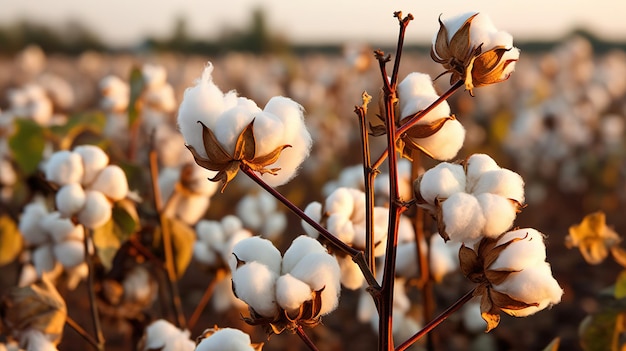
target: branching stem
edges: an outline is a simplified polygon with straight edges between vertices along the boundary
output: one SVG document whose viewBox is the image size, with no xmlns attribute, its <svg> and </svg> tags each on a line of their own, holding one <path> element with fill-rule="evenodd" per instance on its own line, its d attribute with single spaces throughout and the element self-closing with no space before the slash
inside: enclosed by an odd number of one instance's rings
<svg viewBox="0 0 626 351">
<path fill-rule="evenodd" d="M 104 351 L 105 340 L 102 332 L 97 304 L 94 287 L 94 269 L 93 260 L 90 251 L 90 243 L 92 240 L 92 231 L 85 226 L 84 227 L 85 237 L 83 241 L 85 253 L 85 258 L 88 268 L 87 286 L 90 305 L 90 309 L 94 331 L 96 335 L 97 344 L 96 348 L 100 351 Z"/>
<path fill-rule="evenodd" d="M 311 339 L 308 336 L 304 331 L 302 327 L 303 326 L 298 325 L 296 329 L 296 333 L 303 341 L 311 351 L 318 351 L 318 349 Z"/>
</svg>

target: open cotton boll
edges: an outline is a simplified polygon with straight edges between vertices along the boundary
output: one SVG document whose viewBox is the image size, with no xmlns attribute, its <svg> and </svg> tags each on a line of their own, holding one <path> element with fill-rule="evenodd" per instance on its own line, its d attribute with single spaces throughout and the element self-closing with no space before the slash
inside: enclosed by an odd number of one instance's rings
<svg viewBox="0 0 626 351">
<path fill-rule="evenodd" d="M 503 250 L 495 261 L 491 265 L 488 269 L 499 270 L 522 270 L 529 266 L 531 266 L 546 260 L 546 251 L 543 234 L 532 228 L 524 228 L 508 232 L 498 239 L 497 245 L 501 245 L 513 240 L 515 240 Z"/>
<path fill-rule="evenodd" d="M 195 241 L 193 248 L 193 257 L 198 261 L 204 264 L 211 266 L 217 264 L 219 255 L 215 251 L 210 248 L 206 242 L 200 241 Z"/>
<path fill-rule="evenodd" d="M 46 179 L 57 184 L 62 185 L 73 183 L 80 183 L 84 174 L 84 170 L 82 162 L 82 158 L 79 154 L 64 150 L 63 151 L 59 151 L 53 154 L 47 162 L 45 166 L 45 173 Z"/>
<path fill-rule="evenodd" d="M 195 351 L 256 351 L 251 345 L 251 341 L 249 335 L 237 329 L 229 328 L 223 328 L 215 332 L 208 337 L 201 340 L 196 347 Z"/>
<path fill-rule="evenodd" d="M 473 12 L 468 12 L 447 18 L 442 18 L 441 20 L 444 24 L 447 30 L 448 37 L 447 39 L 449 43 L 454 35 L 468 19 L 478 12 L 472 11 Z M 432 42 L 434 45 L 437 38 L 437 34 L 433 38 Z"/>
<path fill-rule="evenodd" d="M 82 242 L 73 240 L 68 240 L 63 242 L 55 244 L 53 248 L 54 254 L 57 260 L 66 268 L 71 268 L 76 266 L 83 262 L 84 262 L 84 246 Z"/>
<path fill-rule="evenodd" d="M 441 236 L 437 234 L 433 234 L 430 239 L 430 248 L 429 261 L 431 274 L 436 282 L 441 282 L 444 276 L 449 273 L 456 271 L 460 267 L 458 254 L 461 244 L 457 242 L 445 242 Z"/>
<path fill-rule="evenodd" d="M 472 193 L 477 182 L 481 175 L 486 172 L 500 169 L 495 160 L 488 155 L 484 154 L 473 154 L 467 159 L 466 164 L 466 172 L 467 184 L 466 188 L 468 193 Z"/>
<path fill-rule="evenodd" d="M 96 177 L 90 187 L 91 190 L 100 191 L 109 198 L 114 201 L 118 201 L 126 197 L 128 193 L 128 184 L 126 175 L 120 167 L 116 165 L 109 165 L 102 170 Z"/>
<path fill-rule="evenodd" d="M 44 217 L 41 222 L 42 227 L 49 233 L 53 240 L 57 243 L 68 240 L 73 240 L 82 241 L 84 238 L 84 230 L 82 226 L 76 225 L 69 219 L 65 218 L 61 218 L 61 214 L 58 212 L 52 212 Z"/>
<path fill-rule="evenodd" d="M 404 118 L 423 110 L 430 106 L 435 101 L 440 97 L 435 94 L 430 95 L 422 95 L 411 98 L 408 100 L 400 103 L 400 108 L 401 118 Z M 451 115 L 451 109 L 447 101 L 442 101 L 429 112 L 426 115 L 422 116 L 417 124 L 429 124 L 441 118 L 447 117 Z"/>
<path fill-rule="evenodd" d="M 259 230 L 262 236 L 271 240 L 277 239 L 280 234 L 282 234 L 287 226 L 287 219 L 286 215 L 282 212 L 277 212 L 270 215 L 268 215 L 263 226 Z"/>
<path fill-rule="evenodd" d="M 278 311 L 278 307 L 275 302 L 275 285 L 278 278 L 278 273 L 264 264 L 257 261 L 251 261 L 238 268 L 232 272 L 233 289 L 237 297 L 245 302 L 259 314 L 265 317 L 274 317 Z"/>
<path fill-rule="evenodd" d="M 258 204 L 258 208 L 260 212 L 264 215 L 269 215 L 273 213 L 277 210 L 277 206 L 278 202 L 277 199 L 267 192 L 258 192 L 255 197 Z"/>
<path fill-rule="evenodd" d="M 303 257 L 310 253 L 327 253 L 326 248 L 317 240 L 305 235 L 300 235 L 292 241 L 291 245 L 283 255 L 282 262 L 281 273 L 284 274 L 289 273 Z"/>
<path fill-rule="evenodd" d="M 449 197 L 456 193 L 464 192 L 466 184 L 466 179 L 464 170 L 462 165 L 443 162 L 425 172 L 422 177 L 420 183 L 420 194 L 422 198 L 430 204 L 434 204 L 437 197 L 444 199 Z"/>
<path fill-rule="evenodd" d="M 255 157 L 263 156 L 268 154 L 278 147 L 286 144 L 284 140 L 285 132 L 282 121 L 276 116 L 270 113 L 264 111 L 255 115 L 253 129 L 254 127 L 255 147 Z"/>
<path fill-rule="evenodd" d="M 346 243 L 352 243 L 355 236 L 355 228 L 352 221 L 347 217 L 342 214 L 331 214 L 327 219 L 326 226 L 327 230 L 342 241 Z"/>
<path fill-rule="evenodd" d="M 483 231 L 483 235 L 491 238 L 495 238 L 506 231 L 511 228 L 516 217 L 517 213 L 517 206 L 514 206 L 510 200 L 499 195 L 488 193 L 483 193 L 476 196 L 477 199 L 483 211 L 483 214 L 485 218 L 485 225 Z"/>
<path fill-rule="evenodd" d="M 291 275 L 300 280 L 308 284 L 313 291 L 318 291 L 324 288 L 321 295 L 322 305 L 319 314 L 324 315 L 331 312 L 337 307 L 339 299 L 339 295 L 341 287 L 340 280 L 340 268 L 335 258 L 327 253 L 311 253 L 302 258 L 292 270 Z"/>
<path fill-rule="evenodd" d="M 239 217 L 232 215 L 227 215 L 222 218 L 220 222 L 224 231 L 227 235 L 230 234 L 234 233 L 242 229 L 243 229 L 243 225 L 242 221 Z"/>
<path fill-rule="evenodd" d="M 487 171 L 480 176 L 474 189 L 474 194 L 487 193 L 491 193 L 499 195 L 505 198 L 511 199 L 523 204 L 525 200 L 524 189 L 524 182 L 520 175 L 508 169 L 499 169 L 497 170 Z"/>
<path fill-rule="evenodd" d="M 53 271 L 56 263 L 53 250 L 51 243 L 39 246 L 32 251 L 32 261 L 34 265 L 39 277 L 45 272 Z"/>
<path fill-rule="evenodd" d="M 349 218 L 352 214 L 354 207 L 354 198 L 348 187 L 347 189 L 342 187 L 337 189 L 326 198 L 325 203 L 325 209 L 328 213 L 335 214 L 340 214 L 344 216 Z"/>
<path fill-rule="evenodd" d="M 401 108 L 402 110 L 403 103 L 412 99 L 418 96 L 429 95 L 436 95 L 436 91 L 433 85 L 433 81 L 430 75 L 428 74 L 417 72 L 411 72 L 397 85 L 398 96 L 400 100 Z"/>
<path fill-rule="evenodd" d="M 248 238 L 252 238 L 252 234 L 249 230 L 242 229 L 233 233 L 229 233 L 227 237 L 227 241 L 223 244 L 219 246 L 220 253 L 222 258 L 223 262 L 230 264 L 230 260 L 234 259 L 233 253 L 233 249 L 235 245 L 236 245 L 241 241 Z"/>
<path fill-rule="evenodd" d="M 162 319 L 160 319 L 147 326 L 143 338 L 144 343 L 141 351 L 145 351 L 157 349 L 163 351 L 193 351 L 195 347 L 195 343 L 189 339 L 189 330 L 182 331 L 170 323 Z"/>
<path fill-rule="evenodd" d="M 111 204 L 105 196 L 105 195 L 98 191 L 88 190 L 86 194 L 85 206 L 78 213 L 77 218 L 80 223 L 91 229 L 97 228 L 103 225 L 111 218 L 112 212 Z"/>
<path fill-rule="evenodd" d="M 508 278 L 498 285 L 493 285 L 493 289 L 497 291 L 508 295 L 513 298 L 531 304 L 536 302 L 539 306 L 532 306 L 519 310 L 512 310 L 501 308 L 506 313 L 518 317 L 523 317 L 531 315 L 540 310 L 552 305 L 560 302 L 563 292 L 557 281 L 553 278 L 550 266 L 547 262 L 541 262 L 533 266 L 524 268 L 522 271 L 511 273 Z"/>
<path fill-rule="evenodd" d="M 241 133 L 252 121 L 255 117 L 258 111 L 251 111 L 248 107 L 238 105 L 224 112 L 217 120 L 215 126 L 212 130 L 218 141 L 227 153 L 232 156 L 234 153 L 236 142 Z"/>
<path fill-rule="evenodd" d="M 445 227 L 445 231 L 451 240 L 455 242 L 468 244 L 473 243 L 480 238 L 485 224 L 485 218 L 483 214 L 482 209 L 477 199 L 472 195 L 460 192 L 453 195 L 443 202 L 442 207 L 443 219 Z"/>
<path fill-rule="evenodd" d="M 308 204 L 305 208 L 304 213 L 314 221 L 319 223 L 322 217 L 322 204 L 315 201 Z M 301 224 L 303 228 L 307 235 L 313 238 L 317 238 L 319 236 L 319 232 L 306 222 L 303 220 L 301 220 Z"/>
<path fill-rule="evenodd" d="M 341 284 L 346 288 L 351 290 L 355 290 L 359 289 L 364 285 L 365 279 L 361 271 L 359 266 L 348 256 L 342 257 L 336 255 L 336 259 L 339 265 L 341 278 L 340 279 Z"/>
<path fill-rule="evenodd" d="M 149 301 L 154 297 L 153 295 L 155 283 L 153 282 L 147 269 L 142 266 L 134 266 L 126 275 L 122 283 L 124 291 L 125 300 L 134 302 Z"/>
<path fill-rule="evenodd" d="M 240 240 L 232 249 L 233 254 L 229 259 L 229 265 L 231 272 L 235 272 L 239 260 L 245 263 L 258 262 L 268 267 L 274 273 L 279 274 L 281 270 L 281 265 L 282 257 L 280 251 L 268 240 L 257 236 L 256 236 Z"/>
<path fill-rule="evenodd" d="M 20 219 L 18 228 L 24 239 L 29 243 L 35 245 L 40 245 L 49 240 L 49 239 L 40 223 L 48 213 L 48 211 L 43 203 L 38 201 L 34 201 L 26 205 Z"/>
<path fill-rule="evenodd" d="M 109 156 L 100 148 L 93 145 L 81 145 L 74 148 L 73 152 L 81 156 L 84 169 L 83 176 L 81 182 L 82 185 L 89 185 L 95 178 L 109 163 Z"/>
<path fill-rule="evenodd" d="M 195 226 L 197 236 L 200 241 L 207 245 L 214 245 L 222 243 L 225 241 L 225 235 L 220 222 L 207 220 L 200 220 Z"/>
<path fill-rule="evenodd" d="M 63 216 L 68 217 L 72 216 L 81 209 L 84 205 L 86 200 L 85 193 L 83 188 L 80 184 L 76 183 L 73 183 L 62 186 L 58 191 L 55 196 L 55 200 L 56 206 L 58 210 Z"/>
<path fill-rule="evenodd" d="M 281 307 L 289 313 L 297 312 L 300 307 L 304 302 L 312 299 L 312 291 L 309 285 L 290 275 L 290 274 L 286 274 L 279 277 L 276 282 L 276 301 L 280 307 Z"/>
<path fill-rule="evenodd" d="M 236 213 L 238 217 L 240 217 L 245 226 L 254 230 L 261 227 L 263 223 L 263 217 L 260 212 L 256 197 L 249 195 L 245 195 L 237 204 L 236 209 Z"/>
<path fill-rule="evenodd" d="M 452 159 L 457 155 L 463 144 L 466 132 L 464 126 L 456 119 L 446 121 L 442 128 L 430 137 L 424 138 L 414 138 L 413 140 L 424 149 L 428 151 L 433 159 L 444 161 Z"/>
</svg>

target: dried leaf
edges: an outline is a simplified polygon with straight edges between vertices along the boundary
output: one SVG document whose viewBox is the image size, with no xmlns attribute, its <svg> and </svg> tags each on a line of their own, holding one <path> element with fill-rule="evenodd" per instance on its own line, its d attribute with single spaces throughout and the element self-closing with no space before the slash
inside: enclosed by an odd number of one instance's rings
<svg viewBox="0 0 626 351">
<path fill-rule="evenodd" d="M 565 243 L 567 247 L 578 247 L 585 260 L 591 264 L 598 264 L 604 260 L 608 255 L 609 249 L 616 245 L 621 241 L 621 237 L 613 230 L 606 225 L 606 218 L 604 213 L 600 211 L 588 215 L 584 217 L 580 224 L 576 225 L 570 226 L 569 230 L 569 234 L 566 238 Z"/>
<path fill-rule="evenodd" d="M 195 232 L 192 228 L 182 221 L 172 218 L 164 218 L 165 223 L 169 228 L 171 236 L 174 253 L 175 264 L 177 272 L 177 277 L 181 277 L 187 269 L 193 255 L 193 247 L 196 239 Z"/>
<path fill-rule="evenodd" d="M 412 138 L 416 138 L 420 139 L 427 138 L 433 135 L 439 131 L 444 125 L 448 121 L 456 119 L 454 115 L 438 119 L 429 124 L 416 124 L 406 131 L 402 137 L 404 139 L 407 137 Z"/>
<path fill-rule="evenodd" d="M 92 237 L 96 252 L 98 257 L 107 272 L 113 267 L 113 261 L 118 250 L 122 246 L 121 234 L 116 233 L 114 220 L 112 217 L 107 223 L 93 230 Z"/>
<path fill-rule="evenodd" d="M 611 252 L 614 259 L 617 263 L 626 268 L 626 250 L 617 245 L 615 245 L 611 247 Z"/>
<path fill-rule="evenodd" d="M 47 335 L 53 343 L 58 344 L 61 339 L 67 315 L 67 310 L 65 302 L 54 286 L 47 278 L 45 273 L 40 280 L 28 286 L 12 288 L 0 301 L 0 314 L 4 326 L 14 331 L 19 332 L 29 328 L 38 330 Z"/>
<path fill-rule="evenodd" d="M 560 338 L 558 337 L 554 338 L 542 351 L 558 351 L 560 346 Z"/>
<path fill-rule="evenodd" d="M 23 239 L 15 223 L 8 215 L 4 214 L 0 216 L 0 267 L 12 262 L 13 262 L 22 251 L 23 243 Z"/>
</svg>

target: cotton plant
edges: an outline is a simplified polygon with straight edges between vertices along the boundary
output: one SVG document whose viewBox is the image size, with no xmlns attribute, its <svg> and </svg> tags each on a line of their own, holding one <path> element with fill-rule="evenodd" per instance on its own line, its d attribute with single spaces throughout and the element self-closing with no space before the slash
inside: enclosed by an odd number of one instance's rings
<svg viewBox="0 0 626 351">
<path fill-rule="evenodd" d="M 278 334 L 285 330 L 293 331 L 304 326 L 313 327 L 320 323 L 322 316 L 330 313 L 337 308 L 341 289 L 340 278 L 340 269 L 337 262 L 318 241 L 305 235 L 296 238 L 283 256 L 269 240 L 258 237 L 254 237 L 242 240 L 234 248 L 229 263 L 232 274 L 233 290 L 236 296 L 248 304 L 250 315 L 243 320 L 252 325 L 263 325 L 269 334 Z"/>
<path fill-rule="evenodd" d="M 167 82 L 167 72 L 164 66 L 147 63 L 141 67 L 141 74 L 143 85 L 143 90 L 141 94 L 142 130 L 149 135 L 156 128 L 167 123 L 171 114 L 175 111 L 177 103 L 175 96 L 173 87 Z"/>
<path fill-rule="evenodd" d="M 30 263 L 24 266 L 22 286 L 28 285 L 45 273 L 49 274 L 49 279 L 55 279 L 63 272 L 67 272 L 67 284 L 69 289 L 74 289 L 81 280 L 87 276 L 88 270 L 85 261 L 85 250 L 83 242 L 85 235 L 83 226 L 74 224 L 69 218 L 63 218 L 61 213 L 57 211 L 49 212 L 45 204 L 41 201 L 34 201 L 26 206 L 20 218 L 19 231 L 30 249 L 30 261 L 37 275 L 33 277 Z"/>
<path fill-rule="evenodd" d="M 414 184 L 416 196 L 436 219 L 439 227 L 439 234 L 446 240 L 471 244 L 478 242 L 484 237 L 494 238 L 511 228 L 518 212 L 521 208 L 525 200 L 523 179 L 516 173 L 510 170 L 502 168 L 489 156 L 485 154 L 474 154 L 461 164 L 444 162 L 426 171 Z"/>
<path fill-rule="evenodd" d="M 239 329 L 229 328 L 219 328 L 218 327 L 206 329 L 197 339 L 197 343 L 195 351 L 222 351 L 226 350 L 231 351 L 261 351 L 264 343 L 252 343 L 249 335 Z"/>
<path fill-rule="evenodd" d="M 109 163 L 109 157 L 102 149 L 93 145 L 78 145 L 72 151 L 66 150 L 58 151 L 51 155 L 44 166 L 45 179 L 59 187 L 55 197 L 55 203 L 58 210 L 64 218 L 75 218 L 77 222 L 90 229 L 96 229 L 111 220 L 113 203 L 125 199 L 129 192 L 128 183 L 124 170 L 120 167 Z"/>
<path fill-rule="evenodd" d="M 260 109 L 252 100 L 238 96 L 234 90 L 224 94 L 213 82 L 212 77 L 213 65 L 209 63 L 195 86 L 186 90 L 178 112 L 178 124 L 187 146 L 200 166 L 218 172 L 212 181 L 222 181 L 224 188 L 235 176 L 241 167 L 245 167 L 260 175 L 267 175 L 263 178 L 270 186 L 280 186 L 294 177 L 302 161 L 308 156 L 312 141 L 304 123 L 303 107 L 289 98 L 278 96 L 269 100 L 264 109 Z"/>
<path fill-rule="evenodd" d="M 165 205 L 163 213 L 166 217 L 178 219 L 190 225 L 195 225 L 205 214 L 211 202 L 211 198 L 216 192 L 218 188 L 217 184 L 206 180 L 214 176 L 215 172 L 204 169 L 192 163 L 188 163 L 178 167 L 164 168 L 159 174 L 158 182 Z"/>
<path fill-rule="evenodd" d="M 284 212 L 278 210 L 278 201 L 272 196 L 266 192 L 257 192 L 252 194 L 248 194 L 241 198 L 237 204 L 236 209 L 236 214 L 242 221 L 245 227 L 267 239 L 274 241 L 277 240 L 287 227 L 287 218 Z"/>
<path fill-rule="evenodd" d="M 130 100 L 130 88 L 128 83 L 117 76 L 113 75 L 109 75 L 102 78 L 99 82 L 98 86 L 100 94 L 99 106 L 106 115 L 106 124 L 103 133 L 106 137 L 110 138 L 125 145 L 128 143 L 128 118 L 127 111 Z"/>
<path fill-rule="evenodd" d="M 304 211 L 310 218 L 321 224 L 331 233 L 343 242 L 352 247 L 359 250 L 364 250 L 366 245 L 365 220 L 365 192 L 351 188 L 338 188 L 327 197 L 323 205 L 316 201 L 307 205 Z M 341 282 L 346 288 L 354 290 L 362 286 L 365 280 L 360 268 L 350 257 L 338 253 L 336 256 L 341 268 Z M 379 257 L 385 254 L 385 248 L 387 237 L 388 209 L 384 207 L 374 207 L 374 256 Z M 318 238 L 319 232 L 308 224 L 303 221 L 302 225 L 306 233 L 313 238 Z"/>
<path fill-rule="evenodd" d="M 160 319 L 153 322 L 146 327 L 142 338 L 136 348 L 141 351 L 147 351 L 156 349 L 164 351 L 193 351 L 195 348 L 195 343 L 190 338 L 190 332 L 187 330 L 181 330 L 169 322 L 163 319 Z"/>
<path fill-rule="evenodd" d="M 215 272 L 216 276 L 220 276 L 219 281 L 217 281 L 211 298 L 213 307 L 217 312 L 225 312 L 229 308 L 234 307 L 239 308 L 245 306 L 241 300 L 237 299 L 233 293 L 231 284 L 232 274 L 228 265 L 229 260 L 232 255 L 234 246 L 240 241 L 253 236 L 251 232 L 245 228 L 242 221 L 239 217 L 232 215 L 228 215 L 218 221 L 208 220 L 201 220 L 195 225 L 197 239 L 194 244 L 193 253 L 195 260 L 205 267 Z"/>
</svg>

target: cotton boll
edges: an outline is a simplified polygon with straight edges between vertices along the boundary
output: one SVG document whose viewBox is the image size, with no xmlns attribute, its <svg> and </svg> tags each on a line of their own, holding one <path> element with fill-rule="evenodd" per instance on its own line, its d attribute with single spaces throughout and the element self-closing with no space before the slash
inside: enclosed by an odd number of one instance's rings
<svg viewBox="0 0 626 351">
<path fill-rule="evenodd" d="M 264 224 L 260 230 L 261 235 L 266 238 L 272 240 L 277 239 L 284 231 L 287 226 L 287 218 L 285 214 L 281 212 L 277 212 L 268 216 Z"/>
<path fill-rule="evenodd" d="M 225 241 L 225 235 L 220 222 L 214 221 L 204 220 L 200 220 L 195 226 L 197 236 L 199 240 L 203 242 L 204 245 L 212 246 L 215 245 L 220 244 Z"/>
<path fill-rule="evenodd" d="M 444 162 L 425 172 L 420 181 L 420 196 L 430 204 L 434 204 L 436 198 L 447 198 L 456 193 L 463 192 L 466 185 L 465 173 L 462 166 L 463 165 L 447 163 Z"/>
<path fill-rule="evenodd" d="M 508 295 L 517 300 L 531 304 L 535 303 L 539 306 L 532 306 L 519 310 L 511 310 L 503 308 L 504 312 L 517 317 L 523 317 L 531 315 L 547 307 L 560 302 L 563 291 L 556 280 L 552 276 L 550 265 L 546 262 L 540 262 L 539 264 L 525 268 L 521 271 L 512 273 L 502 284 L 492 286 L 494 290 Z"/>
<path fill-rule="evenodd" d="M 56 262 L 54 256 L 53 250 L 51 244 L 47 244 L 45 245 L 41 245 L 36 248 L 32 251 L 32 260 L 37 272 L 38 276 L 42 276 L 42 273 L 47 272 L 54 270 Z"/>
<path fill-rule="evenodd" d="M 115 75 L 109 75 L 100 80 L 98 86 L 102 95 L 102 99 L 100 101 L 100 105 L 102 109 L 108 112 L 114 112 L 127 110 L 130 96 L 128 84 Z"/>
<path fill-rule="evenodd" d="M 279 277 L 276 282 L 276 301 L 280 307 L 286 310 L 289 314 L 297 313 L 300 307 L 304 302 L 312 299 L 312 291 L 309 285 L 288 274 L 286 274 Z"/>
<path fill-rule="evenodd" d="M 510 200 L 498 195 L 487 193 L 483 193 L 476 196 L 477 199 L 483 211 L 483 214 L 485 218 L 485 225 L 483 231 L 483 236 L 494 238 L 505 232 L 512 226 L 517 214 L 517 207 Z"/>
<path fill-rule="evenodd" d="M 194 163 L 189 163 L 184 165 L 181 171 L 180 177 L 180 181 L 184 183 L 185 187 L 196 194 L 208 197 L 213 196 L 219 187 L 219 182 L 215 182 L 208 180 L 214 178 L 217 172 L 205 169 Z"/>
<path fill-rule="evenodd" d="M 465 129 L 459 121 L 454 119 L 445 122 L 441 129 L 431 136 L 426 138 L 414 138 L 413 140 L 424 149 L 428 151 L 433 159 L 442 161 L 449 160 L 455 157 L 463 145 L 466 132 Z"/>
<path fill-rule="evenodd" d="M 193 256 L 197 261 L 210 266 L 215 266 L 218 262 L 218 255 L 215 251 L 210 248 L 206 242 L 200 241 L 195 241 L 193 248 Z"/>
<path fill-rule="evenodd" d="M 59 151 L 53 154 L 47 162 L 45 168 L 45 173 L 46 179 L 57 184 L 62 185 L 73 183 L 79 183 L 82 179 L 84 172 L 81 156 L 79 154 L 64 150 L 65 151 Z"/>
<path fill-rule="evenodd" d="M 462 14 L 461 14 L 444 19 L 442 21 L 446 27 L 448 35 L 448 43 L 454 35 L 471 16 L 477 14 L 477 12 L 467 12 Z M 433 39 L 433 44 L 435 43 L 436 35 Z"/>
<path fill-rule="evenodd" d="M 44 204 L 41 202 L 36 201 L 26 205 L 20 219 L 18 227 L 20 232 L 25 240 L 31 244 L 36 245 L 40 245 L 46 242 L 48 238 L 41 224 L 41 222 L 48 212 Z"/>
<path fill-rule="evenodd" d="M 233 249 L 233 254 L 229 259 L 229 265 L 232 273 L 237 269 L 238 260 L 245 263 L 258 262 L 268 267 L 274 273 L 279 274 L 281 270 L 281 265 L 282 257 L 280 251 L 273 245 L 271 241 L 257 236 L 242 240 L 235 245 Z"/>
<path fill-rule="evenodd" d="M 211 302 L 214 310 L 218 313 L 223 313 L 233 308 L 239 310 L 247 307 L 246 303 L 236 297 L 233 292 L 232 287 L 232 277 L 231 278 L 230 274 L 216 283 L 215 288 L 213 294 L 211 298 Z"/>
<path fill-rule="evenodd" d="M 176 217 L 182 221 L 192 226 L 198 222 L 202 218 L 206 212 L 210 204 L 210 198 L 205 196 L 187 195 L 189 196 L 182 196 L 178 203 L 176 207 Z"/>
<path fill-rule="evenodd" d="M 201 340 L 196 347 L 195 351 L 255 351 L 255 349 L 250 345 L 251 343 L 249 335 L 239 330 L 230 328 L 224 328 L 216 331 L 208 337 Z"/>
<path fill-rule="evenodd" d="M 495 170 L 499 170 L 500 168 L 494 160 L 489 156 L 485 154 L 473 154 L 467 159 L 466 164 L 467 184 L 466 188 L 468 193 L 472 193 L 477 182 L 481 175 L 485 172 Z"/>
<path fill-rule="evenodd" d="M 54 255 L 59 262 L 66 268 L 71 268 L 76 266 L 83 262 L 84 262 L 85 252 L 83 243 L 79 241 L 68 240 L 63 242 L 55 244 L 53 248 Z"/>
<path fill-rule="evenodd" d="M 223 229 L 226 234 L 231 234 L 243 229 L 243 224 L 240 218 L 236 216 L 232 215 L 224 216 L 221 220 L 221 224 Z"/>
<path fill-rule="evenodd" d="M 284 136 L 282 140 L 283 143 L 292 146 L 283 150 L 278 160 L 269 167 L 281 168 L 277 175 L 272 177 L 267 177 L 267 183 L 271 186 L 278 186 L 284 184 L 293 178 L 297 172 L 302 162 L 309 154 L 312 143 L 312 139 L 304 123 L 303 108 L 297 103 L 290 99 L 283 97 L 274 97 L 269 100 L 263 111 L 276 115 L 282 121 L 284 128 Z"/>
<path fill-rule="evenodd" d="M 525 199 L 524 192 L 524 182 L 520 175 L 507 169 L 500 169 L 483 173 L 478 180 L 474 189 L 474 194 L 489 193 L 497 194 L 506 198 L 511 199 L 523 204 Z"/>
<path fill-rule="evenodd" d="M 310 237 L 302 235 L 294 239 L 289 247 L 283 256 L 282 261 L 281 273 L 284 274 L 289 273 L 303 257 L 310 253 L 327 253 L 326 248 L 318 241 Z"/>
<path fill-rule="evenodd" d="M 83 207 L 85 203 L 85 193 L 83 187 L 77 183 L 73 183 L 62 186 L 56 194 L 55 199 L 56 206 L 59 211 L 63 216 L 67 217 L 71 217 Z"/>
<path fill-rule="evenodd" d="M 280 146 L 285 145 L 284 136 L 285 131 L 282 121 L 275 115 L 266 112 L 262 112 L 254 116 L 254 133 L 256 150 L 255 157 L 266 156 Z"/>
<path fill-rule="evenodd" d="M 98 191 L 90 190 L 86 192 L 86 198 L 85 205 L 81 211 L 77 214 L 78 221 L 82 224 L 91 229 L 97 228 L 105 224 L 111 218 L 112 212 L 111 205 L 105 196 L 105 195 Z"/>
<path fill-rule="evenodd" d="M 81 145 L 74 148 L 73 152 L 81 156 L 84 169 L 84 173 L 81 182 L 84 185 L 89 185 L 95 178 L 109 163 L 109 156 L 100 148 L 93 145 Z"/>
<path fill-rule="evenodd" d="M 140 351 L 146 351 L 156 349 L 164 351 L 193 351 L 195 347 L 195 343 L 189 339 L 189 331 L 182 331 L 163 319 L 161 319 L 152 323 L 146 328 L 143 341 L 143 347 Z"/>
<path fill-rule="evenodd" d="M 352 221 L 347 217 L 341 214 L 331 214 L 327 219 L 326 226 L 328 231 L 342 241 L 346 243 L 352 243 L 355 236 L 355 229 Z"/>
<path fill-rule="evenodd" d="M 313 220 L 318 223 L 321 219 L 322 215 L 322 207 L 321 203 L 317 202 L 311 202 L 304 208 L 304 213 Z M 310 225 L 303 220 L 301 222 L 302 226 L 307 235 L 313 238 L 317 238 L 319 236 L 319 232 Z"/>
<path fill-rule="evenodd" d="M 459 267 L 459 259 L 458 255 L 461 244 L 453 242 L 445 242 L 441 236 L 436 233 L 430 237 L 430 250 L 429 261 L 431 274 L 436 282 L 441 282 L 444 276 L 451 272 L 456 271 Z"/>
<path fill-rule="evenodd" d="M 229 155 L 234 155 L 235 146 L 237 139 L 243 130 L 251 123 L 255 116 L 253 112 L 244 107 L 236 106 L 224 112 L 218 119 L 215 125 L 215 129 L 212 130 L 220 144 Z"/>
<path fill-rule="evenodd" d="M 45 228 L 55 242 L 57 243 L 68 240 L 73 240 L 82 241 L 84 237 L 84 230 L 82 226 L 76 225 L 69 219 L 65 218 L 61 218 L 61 214 L 58 212 L 52 212 L 44 217 L 41 222 L 43 228 Z"/>
<path fill-rule="evenodd" d="M 275 301 L 275 285 L 278 275 L 275 271 L 259 261 L 252 261 L 232 271 L 233 289 L 237 297 L 245 302 L 259 314 L 265 317 L 274 317 L 278 311 Z"/>
<path fill-rule="evenodd" d="M 499 270 L 512 270 L 517 271 L 536 264 L 545 261 L 546 257 L 546 252 L 543 234 L 532 228 L 524 228 L 508 232 L 498 239 L 497 245 L 501 245 L 514 240 L 503 250 L 495 261 L 491 265 L 488 269 Z"/>
<path fill-rule="evenodd" d="M 122 283 L 124 290 L 124 298 L 126 301 L 137 302 L 142 302 L 151 301 L 154 299 L 156 290 L 156 285 L 147 269 L 141 266 L 134 266 L 126 275 Z"/>
<path fill-rule="evenodd" d="M 354 207 L 354 198 L 349 188 L 338 188 L 330 195 L 326 198 L 325 205 L 325 209 L 328 213 L 335 214 L 339 214 L 349 218 L 352 214 Z"/>
<path fill-rule="evenodd" d="M 364 285 L 365 279 L 361 271 L 359 266 L 349 257 L 341 257 L 337 256 L 336 259 L 339 265 L 341 278 L 340 280 L 341 284 L 346 288 L 351 290 L 355 290 L 359 289 Z"/>
<path fill-rule="evenodd" d="M 402 105 L 402 101 L 407 101 L 417 96 L 426 95 L 435 95 L 436 93 L 435 89 L 433 85 L 433 81 L 430 75 L 424 73 L 416 72 L 412 72 L 405 77 L 397 86 L 398 96 Z"/>
<path fill-rule="evenodd" d="M 437 100 L 439 99 L 439 95 L 433 94 L 431 95 L 423 95 L 414 97 L 406 101 L 400 103 L 400 110 L 401 118 L 409 117 L 411 115 L 424 110 Z M 437 120 L 451 115 L 451 110 L 447 101 L 443 101 L 426 114 L 422 116 L 417 124 L 427 124 L 435 122 Z"/>
<path fill-rule="evenodd" d="M 236 209 L 236 213 L 238 217 L 240 217 L 245 226 L 254 230 L 255 230 L 261 227 L 263 223 L 263 216 L 260 214 L 257 202 L 255 197 L 250 195 L 245 195 L 237 204 Z"/>
<path fill-rule="evenodd" d="M 227 241 L 219 247 L 220 252 L 223 262 L 227 263 L 234 258 L 233 253 L 234 246 L 238 244 L 241 241 L 245 239 L 250 238 L 253 236 L 251 232 L 245 229 L 241 229 L 233 233 L 229 233 L 228 236 Z"/>
<path fill-rule="evenodd" d="M 292 270 L 291 275 L 300 280 L 308 284 L 312 290 L 317 291 L 324 288 L 321 296 L 322 300 L 322 306 L 319 314 L 324 315 L 334 310 L 338 306 L 339 295 L 341 287 L 340 282 L 340 269 L 336 259 L 332 256 L 326 253 L 311 253 L 302 258 Z"/>
<path fill-rule="evenodd" d="M 486 221 L 479 203 L 475 196 L 464 193 L 456 193 L 443 202 L 441 210 L 443 214 L 443 221 L 445 225 L 445 230 L 451 241 L 462 243 L 472 243 L 480 238 Z"/>
<path fill-rule="evenodd" d="M 102 170 L 96 177 L 90 187 L 91 190 L 99 191 L 114 201 L 118 201 L 124 198 L 128 193 L 128 183 L 124 172 L 118 165 L 109 165 Z"/>
</svg>

